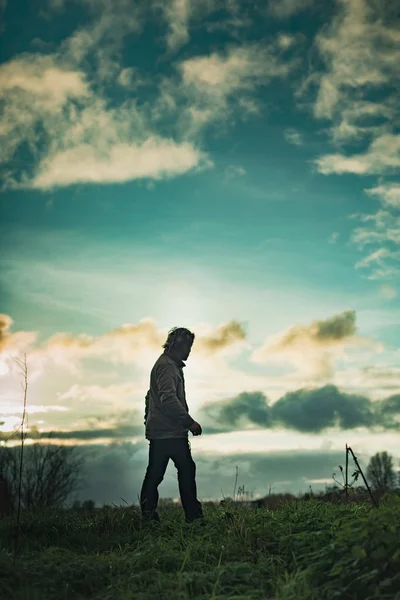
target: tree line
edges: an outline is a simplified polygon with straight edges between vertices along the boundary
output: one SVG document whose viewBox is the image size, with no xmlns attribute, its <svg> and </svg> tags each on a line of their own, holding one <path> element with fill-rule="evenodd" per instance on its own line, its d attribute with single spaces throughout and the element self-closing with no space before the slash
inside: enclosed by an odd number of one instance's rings
<svg viewBox="0 0 400 600">
<path fill-rule="evenodd" d="M 13 514 L 20 494 L 21 508 L 25 510 L 35 510 L 41 508 L 62 508 L 82 486 L 84 461 L 77 446 L 34 443 L 25 447 L 24 461 L 20 486 L 20 469 L 21 447 L 0 447 L 0 514 Z M 400 471 L 396 474 L 393 464 L 393 457 L 385 451 L 377 453 L 370 458 L 366 471 L 367 481 L 372 489 L 379 492 L 392 491 L 400 488 Z M 94 508 L 95 504 L 93 500 L 88 500 L 82 503 L 75 501 L 73 508 Z"/>
</svg>

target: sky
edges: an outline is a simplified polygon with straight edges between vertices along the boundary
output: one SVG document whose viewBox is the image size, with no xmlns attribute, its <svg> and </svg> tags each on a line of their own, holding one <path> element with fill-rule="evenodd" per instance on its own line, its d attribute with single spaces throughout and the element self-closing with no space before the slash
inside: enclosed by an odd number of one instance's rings
<svg viewBox="0 0 400 600">
<path fill-rule="evenodd" d="M 350 444 L 363 467 L 374 453 L 387 450 L 400 466 L 400 104 L 399 100 L 400 22 L 392 1 L 352 0 L 259 0 L 253 3 L 236 0 L 39 0 L 35 2 L 1 0 L 0 127 L 1 218 L 0 295 L 0 432 L 4 443 L 21 423 L 23 398 L 20 359 L 27 358 L 28 380 L 28 443 L 38 440 L 79 446 L 86 458 L 85 484 L 78 497 L 103 502 L 137 501 L 149 456 L 143 421 L 150 371 L 172 326 L 187 327 L 197 336 L 184 371 L 190 415 L 203 426 L 203 435 L 190 438 L 200 500 L 232 495 L 238 465 L 238 483 L 257 497 L 272 491 L 299 493 L 333 484 L 332 475 L 345 460 L 345 444 Z M 176 470 L 171 461 L 159 490 L 161 497 L 178 497 Z"/>
</svg>

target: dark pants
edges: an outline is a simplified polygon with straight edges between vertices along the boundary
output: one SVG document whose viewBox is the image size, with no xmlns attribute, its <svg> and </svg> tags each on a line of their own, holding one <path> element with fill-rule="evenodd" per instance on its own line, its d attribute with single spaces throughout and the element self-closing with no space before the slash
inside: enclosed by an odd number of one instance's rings
<svg viewBox="0 0 400 600">
<path fill-rule="evenodd" d="M 140 499 L 142 515 L 144 519 L 152 519 L 159 520 L 157 509 L 159 494 L 157 488 L 163 479 L 170 458 L 172 459 L 178 472 L 179 491 L 182 505 L 187 521 L 192 521 L 203 516 L 201 503 L 197 500 L 197 491 L 195 478 L 196 466 L 192 458 L 188 438 L 167 438 L 150 440 L 149 453 L 149 461 L 142 487 Z"/>
</svg>

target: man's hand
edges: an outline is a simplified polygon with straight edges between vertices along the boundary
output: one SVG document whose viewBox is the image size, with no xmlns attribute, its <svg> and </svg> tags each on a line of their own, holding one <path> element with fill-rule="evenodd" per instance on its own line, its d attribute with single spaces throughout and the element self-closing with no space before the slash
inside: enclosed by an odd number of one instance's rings
<svg viewBox="0 0 400 600">
<path fill-rule="evenodd" d="M 199 423 L 195 422 L 189 427 L 189 428 L 193 435 L 198 436 L 196 435 L 201 435 L 202 431 L 201 425 Z"/>
</svg>

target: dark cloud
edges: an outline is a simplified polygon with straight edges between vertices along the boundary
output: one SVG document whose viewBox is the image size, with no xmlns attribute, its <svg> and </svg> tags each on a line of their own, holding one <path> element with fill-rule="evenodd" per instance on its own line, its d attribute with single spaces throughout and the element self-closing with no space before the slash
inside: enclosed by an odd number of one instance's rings
<svg viewBox="0 0 400 600">
<path fill-rule="evenodd" d="M 317 433 L 329 427 L 337 427 L 341 429 L 350 429 L 358 427 L 366 427 L 370 429 L 381 427 L 388 429 L 400 429 L 400 423 L 396 423 L 393 419 L 394 414 L 400 414 L 400 395 L 395 395 L 380 401 L 372 401 L 366 397 L 356 394 L 346 394 L 333 385 L 327 385 L 317 389 L 302 389 L 287 393 L 271 406 L 268 400 L 262 392 L 244 392 L 233 398 L 217 402 L 211 405 L 204 406 L 199 410 L 204 416 L 204 425 L 203 429 L 205 433 L 214 433 L 238 429 L 246 421 L 263 428 L 269 428 L 281 426 L 303 432 Z"/>
<path fill-rule="evenodd" d="M 313 324 L 316 330 L 315 335 L 316 339 L 330 341 L 343 339 L 351 336 L 356 333 L 356 312 L 353 310 L 347 310 L 340 314 L 335 315 L 328 319 L 314 322 Z"/>
<path fill-rule="evenodd" d="M 119 439 L 126 438 L 130 438 L 142 435 L 144 428 L 138 425 L 123 425 L 112 428 L 96 429 L 71 430 L 69 431 L 57 431 L 46 433 L 41 433 L 37 436 L 43 439 L 70 439 L 83 440 L 113 438 Z"/>
<path fill-rule="evenodd" d="M 221 426 L 226 426 L 230 428 L 237 425 L 244 418 L 262 427 L 269 427 L 272 425 L 271 410 L 268 405 L 268 401 L 262 392 L 242 392 L 237 396 L 230 400 L 207 405 L 203 409 L 204 415 L 215 424 L 208 427 L 207 431 L 213 427 L 217 429 L 216 422 Z"/>
<path fill-rule="evenodd" d="M 395 421 L 394 418 L 396 415 L 400 415 L 400 394 L 395 394 L 383 400 L 377 404 L 376 411 L 379 416 L 380 422 L 388 429 L 400 429 L 400 423 Z"/>
<path fill-rule="evenodd" d="M 246 332 L 244 327 L 239 321 L 232 320 L 218 327 L 215 333 L 209 335 L 199 336 L 198 345 L 200 350 L 207 353 L 213 353 L 238 342 L 243 341 L 246 337 Z"/>
<path fill-rule="evenodd" d="M 282 427 L 302 432 L 319 433 L 328 428 L 334 427 L 344 430 L 362 427 L 372 430 L 400 430 L 400 422 L 395 419 L 400 413 L 400 394 L 396 394 L 379 401 L 372 401 L 366 397 L 356 394 L 346 394 L 333 385 L 327 385 L 316 389 L 302 389 L 287 393 L 271 406 L 265 395 L 259 391 L 241 393 L 234 397 L 200 407 L 197 418 L 202 424 L 203 434 L 208 435 L 244 430 L 249 424 L 261 429 L 271 429 L 277 427 Z M 136 410 L 105 417 L 91 417 L 86 419 L 86 426 L 77 430 L 63 430 L 48 432 L 40 432 L 32 426 L 29 430 L 29 437 L 36 440 L 94 440 L 98 439 L 131 440 L 138 437 L 144 437 L 145 431 L 141 412 Z M 0 440 L 8 439 L 13 432 L 0 432 Z"/>
<path fill-rule="evenodd" d="M 312 390 L 303 389 L 288 393 L 276 402 L 272 409 L 273 420 L 277 423 L 301 431 L 318 432 L 328 427 L 337 426 L 342 429 L 349 429 L 362 426 L 370 427 L 376 424 L 372 402 L 363 396 L 345 394 L 332 385 L 327 385 L 321 388 Z"/>
</svg>

